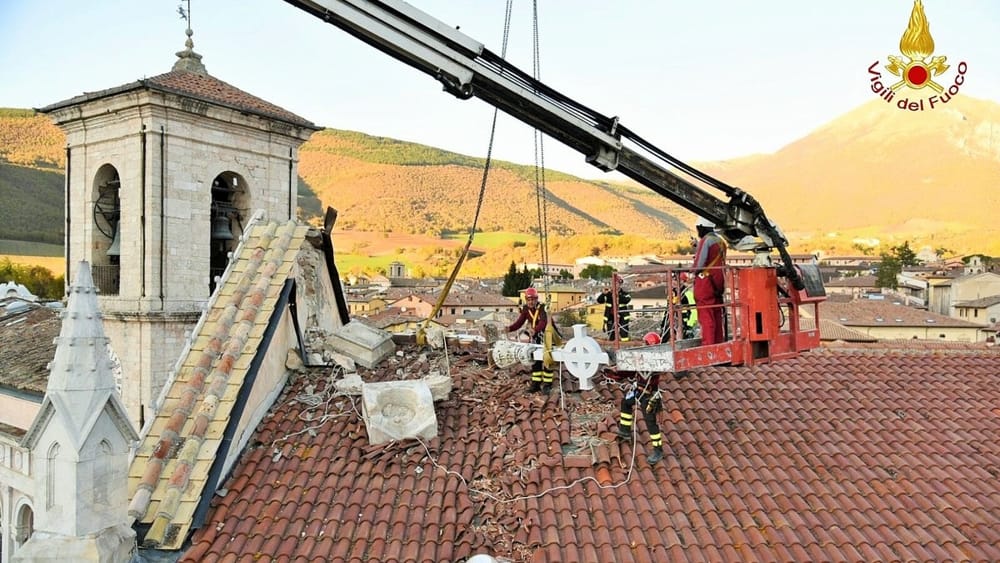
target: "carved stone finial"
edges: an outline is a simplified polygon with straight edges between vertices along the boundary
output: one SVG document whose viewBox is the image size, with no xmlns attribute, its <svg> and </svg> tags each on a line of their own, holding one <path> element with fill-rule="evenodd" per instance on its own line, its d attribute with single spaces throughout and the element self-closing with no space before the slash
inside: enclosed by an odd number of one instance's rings
<svg viewBox="0 0 1000 563">
<path fill-rule="evenodd" d="M 186 20 L 188 25 L 185 31 L 187 38 L 185 42 L 185 49 L 176 53 L 178 59 L 173 66 L 172 70 L 176 71 L 181 70 L 208 76 L 207 69 L 201 61 L 202 56 L 194 51 L 193 35 L 193 31 L 191 27 L 191 20 L 190 1 L 188 0 L 187 5 L 187 11 L 182 7 L 177 8 L 182 18 Z"/>
</svg>

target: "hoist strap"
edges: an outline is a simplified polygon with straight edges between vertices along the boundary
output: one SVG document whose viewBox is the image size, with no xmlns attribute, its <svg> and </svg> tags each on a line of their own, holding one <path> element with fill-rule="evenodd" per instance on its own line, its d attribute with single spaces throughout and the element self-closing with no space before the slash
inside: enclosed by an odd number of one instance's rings
<svg viewBox="0 0 1000 563">
<path fill-rule="evenodd" d="M 464 261 L 467 257 L 473 241 L 482 207 L 491 164 L 491 158 L 495 135 L 498 113 L 495 107 L 494 111 L 488 147 L 475 214 L 466 244 L 438 298 L 429 316 L 423 322 L 417 331 L 416 338 L 417 344 L 421 346 L 426 345 L 426 329 L 432 319 L 437 316 L 445 301 Z M 512 2 L 508 0 L 506 9 L 502 55 L 506 56 L 506 49 L 509 36 L 509 27 L 512 8 Z"/>
</svg>

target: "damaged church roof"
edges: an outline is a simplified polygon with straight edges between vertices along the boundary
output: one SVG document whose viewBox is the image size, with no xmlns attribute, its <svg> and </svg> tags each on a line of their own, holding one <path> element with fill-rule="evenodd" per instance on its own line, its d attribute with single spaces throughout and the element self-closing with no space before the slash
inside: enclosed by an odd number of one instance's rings
<svg viewBox="0 0 1000 563">
<path fill-rule="evenodd" d="M 959 560 L 1000 560 L 1000 488 L 1000 445 L 994 437 L 1000 432 L 1000 352 L 982 344 L 930 349 L 863 343 L 822 349 L 771 365 L 702 368 L 681 379 L 662 381 L 665 459 L 651 468 L 645 461 L 647 438 L 640 422 L 637 446 L 614 439 L 621 389 L 615 384 L 598 382 L 594 391 L 578 391 L 571 381 L 547 397 L 524 393 L 526 377 L 488 367 L 484 348 L 464 349 L 450 358 L 455 388 L 448 399 L 437 403 L 438 438 L 369 446 L 357 399 L 332 392 L 333 375 L 321 371 L 298 377 L 273 407 L 218 496 L 204 526 L 195 532 L 182 561 L 227 560 L 262 553 L 276 561 L 453 561 L 483 553 L 516 561 Z M 422 376 L 437 365 L 436 359 L 413 349 L 362 375 L 366 382 Z"/>
</svg>

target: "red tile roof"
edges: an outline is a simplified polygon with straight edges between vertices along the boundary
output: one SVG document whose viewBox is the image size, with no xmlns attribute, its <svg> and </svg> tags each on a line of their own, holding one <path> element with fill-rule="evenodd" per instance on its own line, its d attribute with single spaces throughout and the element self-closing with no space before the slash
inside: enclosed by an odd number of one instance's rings
<svg viewBox="0 0 1000 563">
<path fill-rule="evenodd" d="M 316 129 L 313 123 L 289 111 L 255 96 L 209 75 L 180 70 L 174 70 L 138 82 L 145 86 L 193 96 L 267 117 L 276 118 L 287 122 Z"/>
<path fill-rule="evenodd" d="M 838 323 L 820 318 L 820 328 L 821 340 L 826 341 L 830 341 L 839 340 L 847 342 L 875 342 L 877 339 L 859 331 L 852 330 Z"/>
<path fill-rule="evenodd" d="M 55 103 L 40 109 L 40 113 L 49 113 L 61 108 L 140 89 L 150 89 L 178 94 L 226 106 L 249 113 L 283 121 L 291 124 L 316 130 L 320 129 L 310 121 L 280 107 L 209 75 L 183 70 L 173 70 L 166 73 L 100 91 L 87 93 Z"/>
<path fill-rule="evenodd" d="M 895 326 L 918 327 L 931 326 L 961 328 L 972 328 L 984 325 L 967 321 L 888 301 L 860 299 L 844 303 L 838 302 L 826 302 L 820 308 L 820 316 L 824 319 L 830 320 L 846 326 Z"/>
<path fill-rule="evenodd" d="M 568 382 L 564 403 L 556 392 L 547 398 L 524 393 L 525 376 L 487 368 L 482 352 L 451 357 L 455 389 L 449 398 L 436 404 L 439 436 L 425 444 L 414 441 L 369 446 L 356 399 L 327 392 L 328 373 L 298 378 L 275 405 L 240 462 L 182 561 L 231 560 L 263 554 L 276 561 L 455 561 L 481 552 L 518 561 L 754 561 L 1000 560 L 1000 385 L 1000 352 L 994 348 L 966 345 L 924 349 L 865 344 L 815 350 L 798 358 L 764 366 L 707 368 L 662 384 L 665 459 L 652 468 L 645 462 L 646 436 L 641 422 L 638 445 L 615 441 L 613 434 L 621 390 L 603 382 L 593 391 L 579 392 Z M 366 381 L 397 378 L 396 373 L 425 373 L 426 356 L 415 353 L 391 358 L 376 371 L 361 373 Z"/>
</svg>

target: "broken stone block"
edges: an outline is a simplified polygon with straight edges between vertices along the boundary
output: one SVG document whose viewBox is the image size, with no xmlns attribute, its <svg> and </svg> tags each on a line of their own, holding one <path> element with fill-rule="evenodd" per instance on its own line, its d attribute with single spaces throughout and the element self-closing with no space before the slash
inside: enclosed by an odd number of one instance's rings
<svg viewBox="0 0 1000 563">
<path fill-rule="evenodd" d="M 338 392 L 349 395 L 361 395 L 364 383 L 361 377 L 356 373 L 348 375 L 341 379 L 335 381 L 334 386 Z"/>
<path fill-rule="evenodd" d="M 425 330 L 425 336 L 427 344 L 434 349 L 442 349 L 445 344 L 445 332 L 441 329 L 436 327 L 432 327 Z"/>
<path fill-rule="evenodd" d="M 362 386 L 362 412 L 368 433 L 370 444 L 375 445 L 391 441 L 416 438 L 428 440 L 437 436 L 437 423 L 431 390 L 424 380 L 407 380 L 403 381 L 367 383 Z"/>
<path fill-rule="evenodd" d="M 297 349 L 292 348 L 287 351 L 285 366 L 288 370 L 297 371 L 302 370 L 305 366 Z"/>
<path fill-rule="evenodd" d="M 452 377 L 437 372 L 433 372 L 422 378 L 427 384 L 431 392 L 434 402 L 447 399 L 453 387 Z"/>
<path fill-rule="evenodd" d="M 372 327 L 353 320 L 339 330 L 328 337 L 327 343 L 332 349 L 349 357 L 358 364 L 370 369 L 395 351 L 395 345 L 389 332 Z"/>
<path fill-rule="evenodd" d="M 356 368 L 355 361 L 346 355 L 330 351 L 328 355 L 333 362 L 343 368 L 345 373 L 352 373 L 356 372 Z"/>
</svg>

